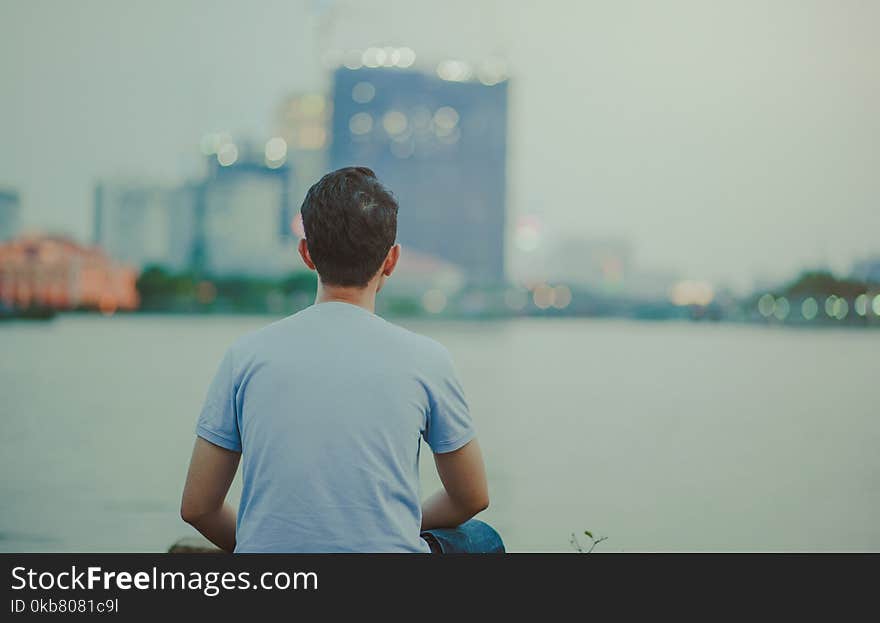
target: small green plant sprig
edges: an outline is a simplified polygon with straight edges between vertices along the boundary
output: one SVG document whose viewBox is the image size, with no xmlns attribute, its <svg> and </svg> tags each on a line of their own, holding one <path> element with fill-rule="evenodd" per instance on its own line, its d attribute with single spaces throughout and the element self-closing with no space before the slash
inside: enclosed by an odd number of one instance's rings
<svg viewBox="0 0 880 623">
<path fill-rule="evenodd" d="M 608 536 L 594 537 L 592 532 L 588 530 L 584 530 L 583 534 L 589 539 L 589 544 L 582 545 L 575 533 L 571 533 L 570 541 L 571 545 L 575 548 L 577 552 L 587 554 L 592 553 L 596 546 L 603 541 L 607 540 Z"/>
</svg>

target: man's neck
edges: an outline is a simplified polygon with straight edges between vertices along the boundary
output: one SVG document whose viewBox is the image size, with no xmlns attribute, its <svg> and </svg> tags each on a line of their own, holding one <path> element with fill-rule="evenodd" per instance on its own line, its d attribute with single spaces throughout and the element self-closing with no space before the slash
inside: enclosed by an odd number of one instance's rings
<svg viewBox="0 0 880 623">
<path fill-rule="evenodd" d="M 376 289 L 370 285 L 363 288 L 334 286 L 328 286 L 324 285 L 319 282 L 318 285 L 315 303 L 317 304 L 327 302 L 341 302 L 361 307 L 375 314 L 375 309 Z"/>
</svg>

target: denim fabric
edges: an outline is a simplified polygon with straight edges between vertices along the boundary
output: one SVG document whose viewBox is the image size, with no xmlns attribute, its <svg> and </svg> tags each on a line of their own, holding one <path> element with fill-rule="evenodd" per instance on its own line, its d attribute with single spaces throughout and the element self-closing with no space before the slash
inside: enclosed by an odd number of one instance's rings
<svg viewBox="0 0 880 623">
<path fill-rule="evenodd" d="M 472 519 L 453 529 L 432 529 L 424 532 L 420 535 L 429 544 L 432 553 L 454 554 L 459 553 L 489 554 L 506 552 L 500 535 L 491 526 L 479 520 Z"/>
</svg>

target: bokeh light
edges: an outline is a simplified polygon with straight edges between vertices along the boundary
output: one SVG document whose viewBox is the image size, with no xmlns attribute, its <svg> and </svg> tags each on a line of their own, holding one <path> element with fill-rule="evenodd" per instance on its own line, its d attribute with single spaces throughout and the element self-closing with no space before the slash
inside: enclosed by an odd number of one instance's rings
<svg viewBox="0 0 880 623">
<path fill-rule="evenodd" d="M 480 63 L 477 69 L 477 78 L 484 86 L 492 86 L 501 82 L 507 79 L 507 65 L 502 59 L 494 58 L 490 58 Z"/>
<path fill-rule="evenodd" d="M 571 303 L 572 295 L 570 288 L 565 285 L 558 285 L 553 288 L 553 306 L 558 309 L 565 309 Z"/>
<path fill-rule="evenodd" d="M 693 305 L 706 306 L 714 299 L 714 291 L 712 287 L 709 283 L 703 281 L 689 280 L 684 280 L 675 284 L 670 293 L 670 298 L 675 305 L 682 306 Z"/>
<path fill-rule="evenodd" d="M 283 165 L 286 159 L 288 147 L 286 141 L 280 137 L 273 137 L 266 142 L 264 151 L 265 159 L 267 166 L 271 168 L 277 168 Z"/>
<path fill-rule="evenodd" d="M 437 67 L 437 75 L 443 80 L 459 82 L 470 80 L 473 74 L 470 64 L 464 61 L 456 60 L 446 60 L 439 63 Z"/>
<path fill-rule="evenodd" d="M 217 161 L 222 166 L 231 166 L 238 160 L 238 148 L 234 143 L 228 142 L 221 146 L 217 152 Z"/>
<path fill-rule="evenodd" d="M 826 316 L 832 318 L 836 316 L 835 307 L 837 296 L 833 294 L 826 297 L 824 305 L 824 309 Z"/>
<path fill-rule="evenodd" d="M 372 130 L 373 122 L 373 118 L 369 113 L 363 112 L 358 112 L 351 117 L 349 121 L 349 128 L 352 133 L 358 135 L 363 135 L 367 134 Z"/>
<path fill-rule="evenodd" d="M 801 304 L 801 311 L 802 315 L 805 320 L 812 320 L 818 315 L 819 306 L 815 298 L 811 297 L 807 297 Z"/>
<path fill-rule="evenodd" d="M 376 91 L 374 86 L 371 82 L 363 81 L 356 84 L 352 89 L 352 98 L 355 102 L 363 104 L 369 103 L 374 98 Z"/>
<path fill-rule="evenodd" d="M 761 315 L 765 317 L 769 317 L 775 312 L 775 298 L 770 293 L 762 295 L 758 301 L 758 310 Z"/>
<path fill-rule="evenodd" d="M 554 301 L 554 290 L 555 289 L 546 284 L 542 283 L 535 287 L 532 293 L 535 306 L 542 310 L 547 309 L 553 305 Z"/>
<path fill-rule="evenodd" d="M 397 66 L 403 68 L 407 68 L 413 65 L 416 59 L 416 54 L 410 47 L 402 47 L 397 50 L 398 54 L 397 59 Z"/>
<path fill-rule="evenodd" d="M 868 295 L 863 293 L 859 295 L 855 298 L 853 307 L 856 314 L 862 317 L 866 316 L 868 312 Z"/>
<path fill-rule="evenodd" d="M 459 114 L 453 107 L 447 106 L 438 108 L 433 117 L 433 122 L 436 127 L 438 135 L 451 132 L 457 125 L 459 121 Z"/>
<path fill-rule="evenodd" d="M 407 129 L 408 123 L 407 118 L 401 111 L 391 110 L 384 115 L 382 123 L 384 128 L 389 135 L 397 135 L 402 133 Z"/>
<path fill-rule="evenodd" d="M 376 47 L 368 47 L 362 54 L 362 60 L 363 66 L 370 68 L 378 68 L 384 64 L 388 55 L 384 49 Z"/>
<path fill-rule="evenodd" d="M 519 218 L 514 235 L 514 241 L 515 245 L 520 251 L 527 252 L 535 251 L 540 246 L 541 230 L 541 224 L 539 219 L 534 216 L 524 216 Z"/>
<path fill-rule="evenodd" d="M 422 300 L 423 307 L 427 312 L 435 314 L 442 312 L 446 308 L 447 302 L 447 297 L 445 293 L 440 290 L 432 289 L 424 293 Z"/>
<path fill-rule="evenodd" d="M 775 304 L 774 315 L 776 319 L 781 321 L 785 320 L 788 316 L 790 312 L 790 304 L 788 300 L 784 297 L 780 297 L 775 300 Z"/>
</svg>

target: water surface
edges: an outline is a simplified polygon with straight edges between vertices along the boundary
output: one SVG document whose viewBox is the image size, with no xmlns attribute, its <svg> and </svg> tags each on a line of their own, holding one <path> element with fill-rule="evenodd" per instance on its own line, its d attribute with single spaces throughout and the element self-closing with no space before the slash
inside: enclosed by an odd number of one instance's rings
<svg viewBox="0 0 880 623">
<path fill-rule="evenodd" d="M 500 322 L 408 322 L 406 326 L 442 341 L 454 354 L 474 413 L 489 472 L 492 506 L 483 516 L 502 532 L 511 550 L 570 551 L 569 533 L 588 529 L 609 537 L 600 551 L 802 550 L 880 550 L 880 411 L 878 399 L 880 332 L 853 330 L 791 330 L 748 326 L 589 320 L 526 319 Z M 0 551 L 161 551 L 178 538 L 194 532 L 178 518 L 179 497 L 192 444 L 195 420 L 209 381 L 226 346 L 239 334 L 271 322 L 267 317 L 65 316 L 51 323 L 8 323 L 0 327 L 0 410 L 3 416 L 0 443 Z M 429 452 L 421 465 L 425 494 L 438 485 Z"/>
</svg>

